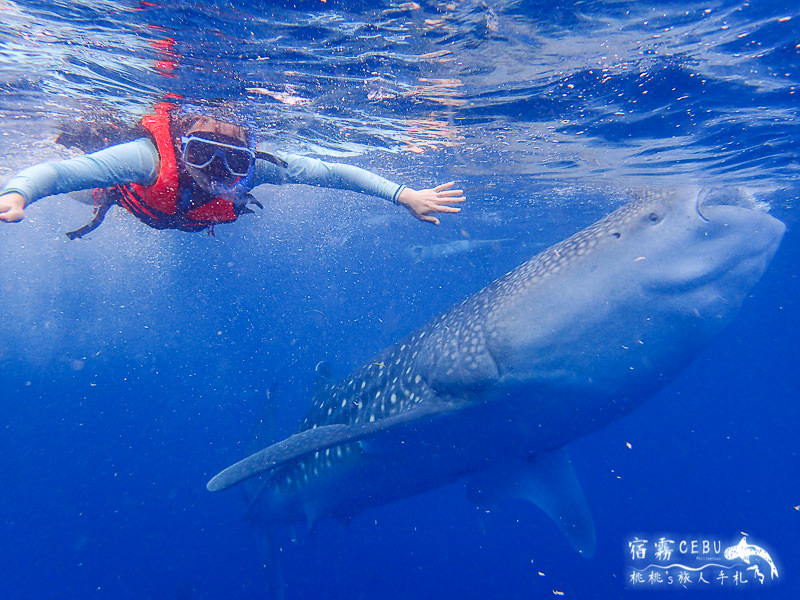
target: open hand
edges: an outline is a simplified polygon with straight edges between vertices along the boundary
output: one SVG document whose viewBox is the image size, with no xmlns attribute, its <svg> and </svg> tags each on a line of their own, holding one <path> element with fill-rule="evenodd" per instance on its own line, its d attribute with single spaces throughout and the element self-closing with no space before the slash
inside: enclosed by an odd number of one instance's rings
<svg viewBox="0 0 800 600">
<path fill-rule="evenodd" d="M 449 205 L 464 202 L 466 199 L 461 189 L 453 189 L 455 182 L 449 182 L 431 189 L 415 190 L 407 187 L 403 189 L 398 198 L 398 203 L 405 206 L 417 219 L 439 225 L 439 219 L 430 213 L 458 213 L 461 209 Z"/>
</svg>

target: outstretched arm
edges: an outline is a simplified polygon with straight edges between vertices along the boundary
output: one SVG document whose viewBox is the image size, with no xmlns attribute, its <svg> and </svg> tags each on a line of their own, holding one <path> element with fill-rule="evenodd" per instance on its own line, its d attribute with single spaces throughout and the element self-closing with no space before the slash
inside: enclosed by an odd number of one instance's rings
<svg viewBox="0 0 800 600">
<path fill-rule="evenodd" d="M 113 146 L 97 152 L 58 162 L 43 163 L 27 168 L 11 179 L 0 193 L 0 221 L 15 222 L 23 220 L 25 207 L 35 201 L 46 196 L 80 190 L 111 186 L 123 183 L 136 182 L 145 185 L 152 183 L 158 174 L 159 160 L 156 148 L 147 137 L 135 141 Z"/>
<path fill-rule="evenodd" d="M 430 213 L 458 213 L 461 209 L 450 205 L 464 202 L 466 198 L 461 189 L 452 189 L 456 182 L 449 182 L 430 189 L 416 190 L 407 187 L 403 188 L 397 198 L 398 204 L 405 206 L 417 219 L 439 225 L 439 219 Z"/>
<path fill-rule="evenodd" d="M 266 183 L 274 184 L 295 183 L 350 190 L 382 198 L 393 203 L 403 205 L 418 219 L 438 225 L 440 221 L 431 213 L 458 213 L 460 209 L 449 205 L 465 201 L 462 190 L 453 190 L 454 182 L 443 184 L 431 189 L 415 190 L 395 183 L 367 170 L 350 165 L 326 162 L 314 158 L 293 154 L 277 152 L 273 153 L 287 163 L 285 169 L 264 160 L 257 160 L 254 186 Z"/>
</svg>

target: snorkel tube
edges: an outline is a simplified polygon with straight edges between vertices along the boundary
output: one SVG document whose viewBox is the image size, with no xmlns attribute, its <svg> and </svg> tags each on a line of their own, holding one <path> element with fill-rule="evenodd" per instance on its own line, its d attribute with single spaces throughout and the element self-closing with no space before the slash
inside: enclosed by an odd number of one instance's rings
<svg viewBox="0 0 800 600">
<path fill-rule="evenodd" d="M 250 185 L 253 175 L 254 170 L 251 166 L 249 173 L 245 176 L 237 177 L 231 184 L 226 184 L 215 179 L 209 177 L 205 187 L 212 196 L 217 197 L 234 202 L 242 198 L 247 195 L 250 189 Z"/>
</svg>

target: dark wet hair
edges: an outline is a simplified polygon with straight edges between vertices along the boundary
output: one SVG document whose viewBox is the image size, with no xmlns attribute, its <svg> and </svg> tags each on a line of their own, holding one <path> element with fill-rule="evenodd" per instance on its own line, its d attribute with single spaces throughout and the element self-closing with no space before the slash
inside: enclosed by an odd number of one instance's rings
<svg viewBox="0 0 800 600">
<path fill-rule="evenodd" d="M 186 131 L 186 136 L 195 135 L 199 137 L 206 137 L 219 141 L 227 142 L 232 141 L 249 147 L 250 140 L 249 131 L 240 125 L 224 121 L 208 116 L 196 116 L 191 124 Z"/>
</svg>

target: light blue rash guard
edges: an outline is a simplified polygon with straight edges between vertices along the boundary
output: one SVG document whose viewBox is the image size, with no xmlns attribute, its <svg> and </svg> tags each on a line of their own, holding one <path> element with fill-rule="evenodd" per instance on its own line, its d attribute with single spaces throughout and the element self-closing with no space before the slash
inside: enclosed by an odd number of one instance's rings
<svg viewBox="0 0 800 600">
<path fill-rule="evenodd" d="M 137 183 L 145 186 L 152 185 L 158 177 L 160 160 L 156 147 L 149 138 L 141 138 L 134 141 L 113 146 L 93 153 L 62 161 L 43 163 L 25 169 L 8 181 L 0 195 L 14 191 L 24 196 L 27 205 L 46 196 L 81 190 L 110 187 L 118 184 Z M 396 204 L 399 195 L 406 186 L 394 183 L 380 176 L 355 166 L 328 162 L 295 154 L 270 152 L 287 164 L 285 168 L 262 159 L 257 159 L 250 189 L 265 184 L 302 184 L 348 190 L 382 198 Z"/>
</svg>

